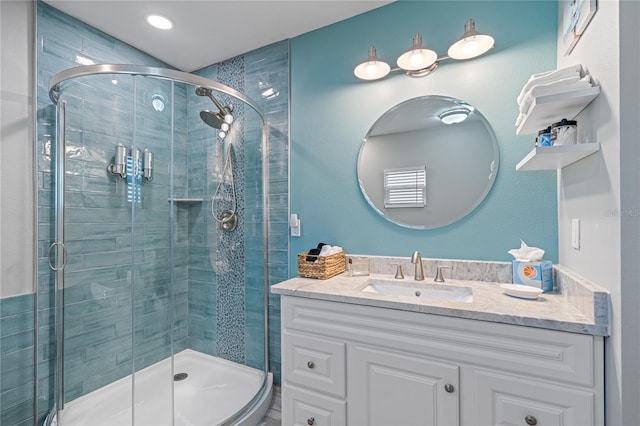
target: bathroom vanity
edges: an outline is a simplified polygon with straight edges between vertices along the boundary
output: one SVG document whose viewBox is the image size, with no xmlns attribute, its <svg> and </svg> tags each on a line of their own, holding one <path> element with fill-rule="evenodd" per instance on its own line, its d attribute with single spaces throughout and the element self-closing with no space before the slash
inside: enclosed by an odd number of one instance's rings
<svg viewBox="0 0 640 426">
<path fill-rule="evenodd" d="M 546 293 L 536 300 L 522 300 L 505 295 L 497 283 L 448 279 L 444 286 L 471 288 L 472 300 L 461 301 L 362 291 L 376 280 L 393 281 L 393 275 L 374 274 L 367 277 L 350 277 L 344 274 L 325 281 L 295 278 L 273 286 L 271 291 L 282 295 L 282 404 L 283 425 L 479 425 L 600 425 L 604 423 L 603 338 L 608 332 L 606 314 L 608 295 L 592 287 L 572 288 L 581 284 L 564 278 L 568 292 L 579 293 L 575 300 L 571 295 Z M 404 287 L 417 283 L 410 277 L 400 281 Z"/>
</svg>

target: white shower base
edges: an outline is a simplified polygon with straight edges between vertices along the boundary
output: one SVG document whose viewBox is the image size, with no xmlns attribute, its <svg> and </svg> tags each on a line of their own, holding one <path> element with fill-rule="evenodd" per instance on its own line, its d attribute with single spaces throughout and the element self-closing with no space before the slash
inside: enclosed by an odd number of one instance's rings
<svg viewBox="0 0 640 426">
<path fill-rule="evenodd" d="M 133 424 L 137 426 L 183 425 L 188 426 L 211 426 L 220 424 L 245 406 L 258 393 L 264 378 L 264 372 L 188 349 L 180 352 L 174 356 L 174 372 L 171 372 L 171 358 L 165 359 L 140 371 L 135 374 L 135 404 Z M 132 415 L 131 404 L 132 394 L 131 375 L 67 403 L 59 414 L 61 419 L 60 426 L 123 426 L 132 424 Z M 235 424 L 255 425 L 263 416 L 270 404 L 272 389 L 272 377 L 269 372 L 267 391 L 255 408 Z M 185 372 L 189 375 L 184 381 L 173 381 L 173 374 Z M 173 385 L 175 422 L 172 421 L 172 387 Z M 55 426 L 59 423 L 54 419 L 51 425 Z"/>
</svg>

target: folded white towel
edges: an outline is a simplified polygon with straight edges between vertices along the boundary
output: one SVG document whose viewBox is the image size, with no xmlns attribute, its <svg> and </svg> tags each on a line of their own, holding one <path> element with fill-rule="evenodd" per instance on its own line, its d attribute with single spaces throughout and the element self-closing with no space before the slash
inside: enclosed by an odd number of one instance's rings
<svg viewBox="0 0 640 426">
<path fill-rule="evenodd" d="M 525 84 L 517 98 L 517 102 L 521 104 L 525 95 L 533 86 L 553 82 L 569 77 L 580 76 L 582 71 L 582 66 L 579 64 L 557 70 L 548 71 L 532 75 L 526 84 Z"/>
<path fill-rule="evenodd" d="M 343 251 L 342 247 L 337 246 L 323 245 L 321 249 L 319 256 L 327 256 L 335 254 Z"/>
<path fill-rule="evenodd" d="M 576 77 L 572 77 L 545 84 L 533 86 L 525 95 L 519 106 L 520 113 L 527 114 L 535 97 L 540 96 L 560 93 L 592 87 L 590 75 L 587 75 L 581 79 Z"/>
</svg>

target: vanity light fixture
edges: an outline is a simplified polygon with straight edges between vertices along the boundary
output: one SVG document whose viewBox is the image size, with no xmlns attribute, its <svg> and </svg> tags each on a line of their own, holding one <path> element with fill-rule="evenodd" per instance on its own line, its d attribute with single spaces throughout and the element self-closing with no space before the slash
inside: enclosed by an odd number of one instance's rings
<svg viewBox="0 0 640 426">
<path fill-rule="evenodd" d="M 354 70 L 354 74 L 359 78 L 365 80 L 376 80 L 388 75 L 391 69 L 387 63 L 379 59 L 377 56 L 376 48 L 372 45 L 369 49 L 369 53 L 367 59 L 356 67 Z"/>
<path fill-rule="evenodd" d="M 436 70 L 440 61 L 447 59 L 454 59 L 461 60 L 470 59 L 484 54 L 494 46 L 494 40 L 491 36 L 477 32 L 475 28 L 475 22 L 469 18 L 465 24 L 465 31 L 462 37 L 453 44 L 448 50 L 448 56 L 438 57 L 437 52 L 422 46 L 422 37 L 419 33 L 414 36 L 412 47 L 407 51 L 398 57 L 397 62 L 398 67 L 392 69 L 388 64 L 377 57 L 375 47 L 371 46 L 369 50 L 369 56 L 353 70 L 357 78 L 365 80 L 377 80 L 386 76 L 391 72 L 404 71 L 409 77 L 423 77 Z"/>
<path fill-rule="evenodd" d="M 161 15 L 156 14 L 152 14 L 147 16 L 147 22 L 154 27 L 158 29 L 167 30 L 173 28 L 173 22 L 169 19 Z"/>
</svg>

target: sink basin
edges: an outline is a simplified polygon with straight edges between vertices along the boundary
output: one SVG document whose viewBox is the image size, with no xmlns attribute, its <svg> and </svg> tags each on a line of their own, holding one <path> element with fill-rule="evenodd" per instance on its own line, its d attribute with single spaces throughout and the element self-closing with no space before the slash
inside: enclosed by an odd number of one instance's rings
<svg viewBox="0 0 640 426">
<path fill-rule="evenodd" d="M 463 302 L 470 303 L 473 301 L 472 291 L 471 287 L 454 286 L 443 284 L 434 284 L 412 281 L 399 281 L 372 279 L 365 282 L 365 286 L 361 292 L 390 295 L 433 300 L 442 300 Z"/>
</svg>

